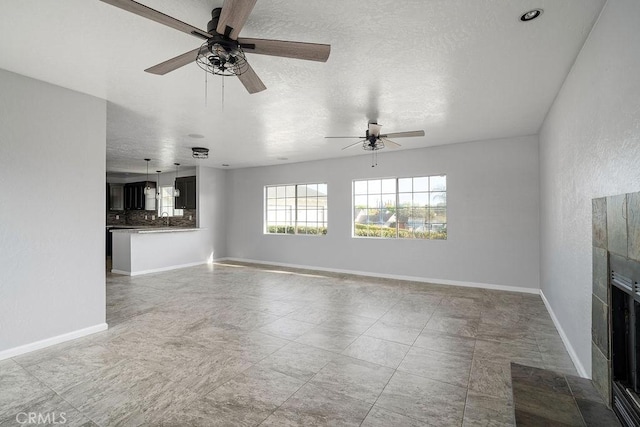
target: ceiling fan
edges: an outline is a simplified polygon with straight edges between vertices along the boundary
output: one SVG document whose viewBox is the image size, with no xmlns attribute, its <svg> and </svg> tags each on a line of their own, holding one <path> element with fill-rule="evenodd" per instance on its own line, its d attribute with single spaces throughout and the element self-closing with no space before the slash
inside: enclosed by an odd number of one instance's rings
<svg viewBox="0 0 640 427">
<path fill-rule="evenodd" d="M 367 151 L 375 151 L 387 147 L 393 149 L 400 147 L 401 145 L 389 139 L 390 138 L 415 137 L 425 136 L 424 130 L 392 133 L 386 134 L 379 134 L 382 126 L 374 122 L 370 122 L 364 136 L 354 137 L 348 136 L 344 137 L 340 136 L 336 137 L 324 137 L 327 138 L 357 138 L 360 140 L 341 149 L 343 150 L 357 146 L 361 143 L 363 149 Z"/>
<path fill-rule="evenodd" d="M 236 75 L 249 93 L 257 93 L 267 88 L 246 60 L 244 53 L 251 53 L 315 61 L 326 62 L 330 53 L 330 45 L 276 40 L 248 38 L 238 38 L 239 34 L 255 5 L 257 0 L 224 0 L 223 7 L 212 9 L 212 17 L 207 26 L 207 32 L 132 0 L 101 0 L 101 1 L 199 38 L 206 41 L 198 48 L 180 55 L 144 70 L 154 74 L 163 75 L 195 61 L 202 68 L 211 73 L 226 76 Z"/>
</svg>

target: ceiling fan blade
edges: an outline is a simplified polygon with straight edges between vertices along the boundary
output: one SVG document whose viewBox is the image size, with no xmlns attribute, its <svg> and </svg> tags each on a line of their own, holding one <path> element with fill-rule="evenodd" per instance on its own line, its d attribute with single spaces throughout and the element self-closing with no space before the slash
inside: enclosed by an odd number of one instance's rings
<svg viewBox="0 0 640 427">
<path fill-rule="evenodd" d="M 145 70 L 146 72 L 158 75 L 164 75 L 179 68 L 188 64 L 195 61 L 198 54 L 201 48 L 200 47 L 185 53 L 173 58 L 151 67 Z"/>
<path fill-rule="evenodd" d="M 238 37 L 238 35 L 246 22 L 255 5 L 257 0 L 224 0 L 223 6 L 220 15 L 216 31 L 220 34 L 226 35 L 235 41 Z M 229 32 L 227 35 L 227 27 L 231 27 Z"/>
<path fill-rule="evenodd" d="M 399 132 L 395 133 L 391 133 L 383 135 L 380 135 L 381 138 L 391 138 L 412 137 L 418 137 L 425 136 L 425 133 L 423 129 L 419 131 Z"/>
<path fill-rule="evenodd" d="M 326 44 L 322 44 L 263 39 L 241 38 L 237 40 L 241 45 L 242 49 L 247 53 L 251 53 L 274 56 L 322 62 L 326 62 L 330 54 L 331 46 Z"/>
<path fill-rule="evenodd" d="M 359 137 L 351 136 L 327 136 L 329 137 L 325 137 L 325 139 L 338 139 L 336 138 L 343 139 L 349 139 L 353 138 L 364 139 L 366 138 L 362 136 Z"/>
<path fill-rule="evenodd" d="M 370 135 L 379 136 L 380 131 L 382 126 L 376 123 L 369 123 L 368 127 L 369 133 Z"/>
<path fill-rule="evenodd" d="M 238 75 L 239 80 L 240 80 L 250 94 L 256 93 L 262 91 L 266 89 L 266 87 L 250 65 L 246 63 L 247 68 L 242 74 Z"/>
<path fill-rule="evenodd" d="M 364 139 L 357 142 L 344 147 L 340 150 L 345 150 L 356 146 L 363 143 L 367 139 Z"/>
<path fill-rule="evenodd" d="M 205 40 L 209 39 L 211 35 L 205 31 L 185 23 L 172 17 L 132 0 L 100 0 L 106 3 L 151 20 L 178 30 Z"/>
<path fill-rule="evenodd" d="M 386 148 L 395 149 L 401 147 L 401 144 L 399 144 L 386 138 L 380 138 L 384 143 Z"/>
</svg>

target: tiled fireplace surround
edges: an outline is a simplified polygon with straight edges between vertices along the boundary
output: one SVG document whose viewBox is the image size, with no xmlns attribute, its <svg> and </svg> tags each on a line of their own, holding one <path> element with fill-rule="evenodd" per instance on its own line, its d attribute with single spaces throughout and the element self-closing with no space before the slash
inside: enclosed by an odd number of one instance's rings
<svg viewBox="0 0 640 427">
<path fill-rule="evenodd" d="M 592 375 L 593 383 L 603 396 L 608 405 L 611 406 L 611 323 L 609 311 L 609 306 L 611 299 L 609 283 L 609 253 L 640 262 L 640 192 L 594 199 L 592 203 L 593 217 L 593 264 L 592 311 Z"/>
</svg>

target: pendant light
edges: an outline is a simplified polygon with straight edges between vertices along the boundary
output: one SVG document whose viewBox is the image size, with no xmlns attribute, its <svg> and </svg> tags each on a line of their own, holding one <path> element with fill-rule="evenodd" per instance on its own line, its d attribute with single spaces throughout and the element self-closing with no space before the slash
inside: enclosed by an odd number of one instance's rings
<svg viewBox="0 0 640 427">
<path fill-rule="evenodd" d="M 176 167 L 175 177 L 174 184 L 174 197 L 180 197 L 180 191 L 177 187 L 177 181 L 178 169 L 180 165 L 179 163 L 174 163 L 174 164 Z"/>
<path fill-rule="evenodd" d="M 148 197 L 153 195 L 154 193 L 154 189 L 150 187 L 149 182 L 149 170 L 148 172 L 149 167 L 149 163 L 151 159 L 147 158 L 145 158 L 146 166 L 146 184 L 144 190 L 144 195 Z"/>
<path fill-rule="evenodd" d="M 160 175 L 161 171 L 159 170 L 157 170 L 157 185 L 156 200 L 160 200 L 161 199 L 160 188 Z"/>
</svg>

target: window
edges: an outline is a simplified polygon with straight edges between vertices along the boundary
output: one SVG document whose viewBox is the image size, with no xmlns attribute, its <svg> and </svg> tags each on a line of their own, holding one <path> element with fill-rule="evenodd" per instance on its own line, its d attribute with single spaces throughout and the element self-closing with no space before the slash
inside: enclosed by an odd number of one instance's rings
<svg viewBox="0 0 640 427">
<path fill-rule="evenodd" d="M 183 209 L 174 209 L 174 186 L 161 186 L 160 189 L 160 199 L 158 202 L 158 217 L 167 216 L 171 217 L 176 216 L 183 216 Z"/>
<path fill-rule="evenodd" d="M 353 237 L 407 238 L 420 239 L 447 239 L 446 194 L 446 175 L 433 176 L 360 180 L 353 181 Z"/>
<path fill-rule="evenodd" d="M 305 184 L 274 186 L 265 186 L 265 193 L 266 200 L 265 207 L 265 234 L 296 234 L 323 235 L 327 233 L 327 184 L 321 183 Z"/>
</svg>

